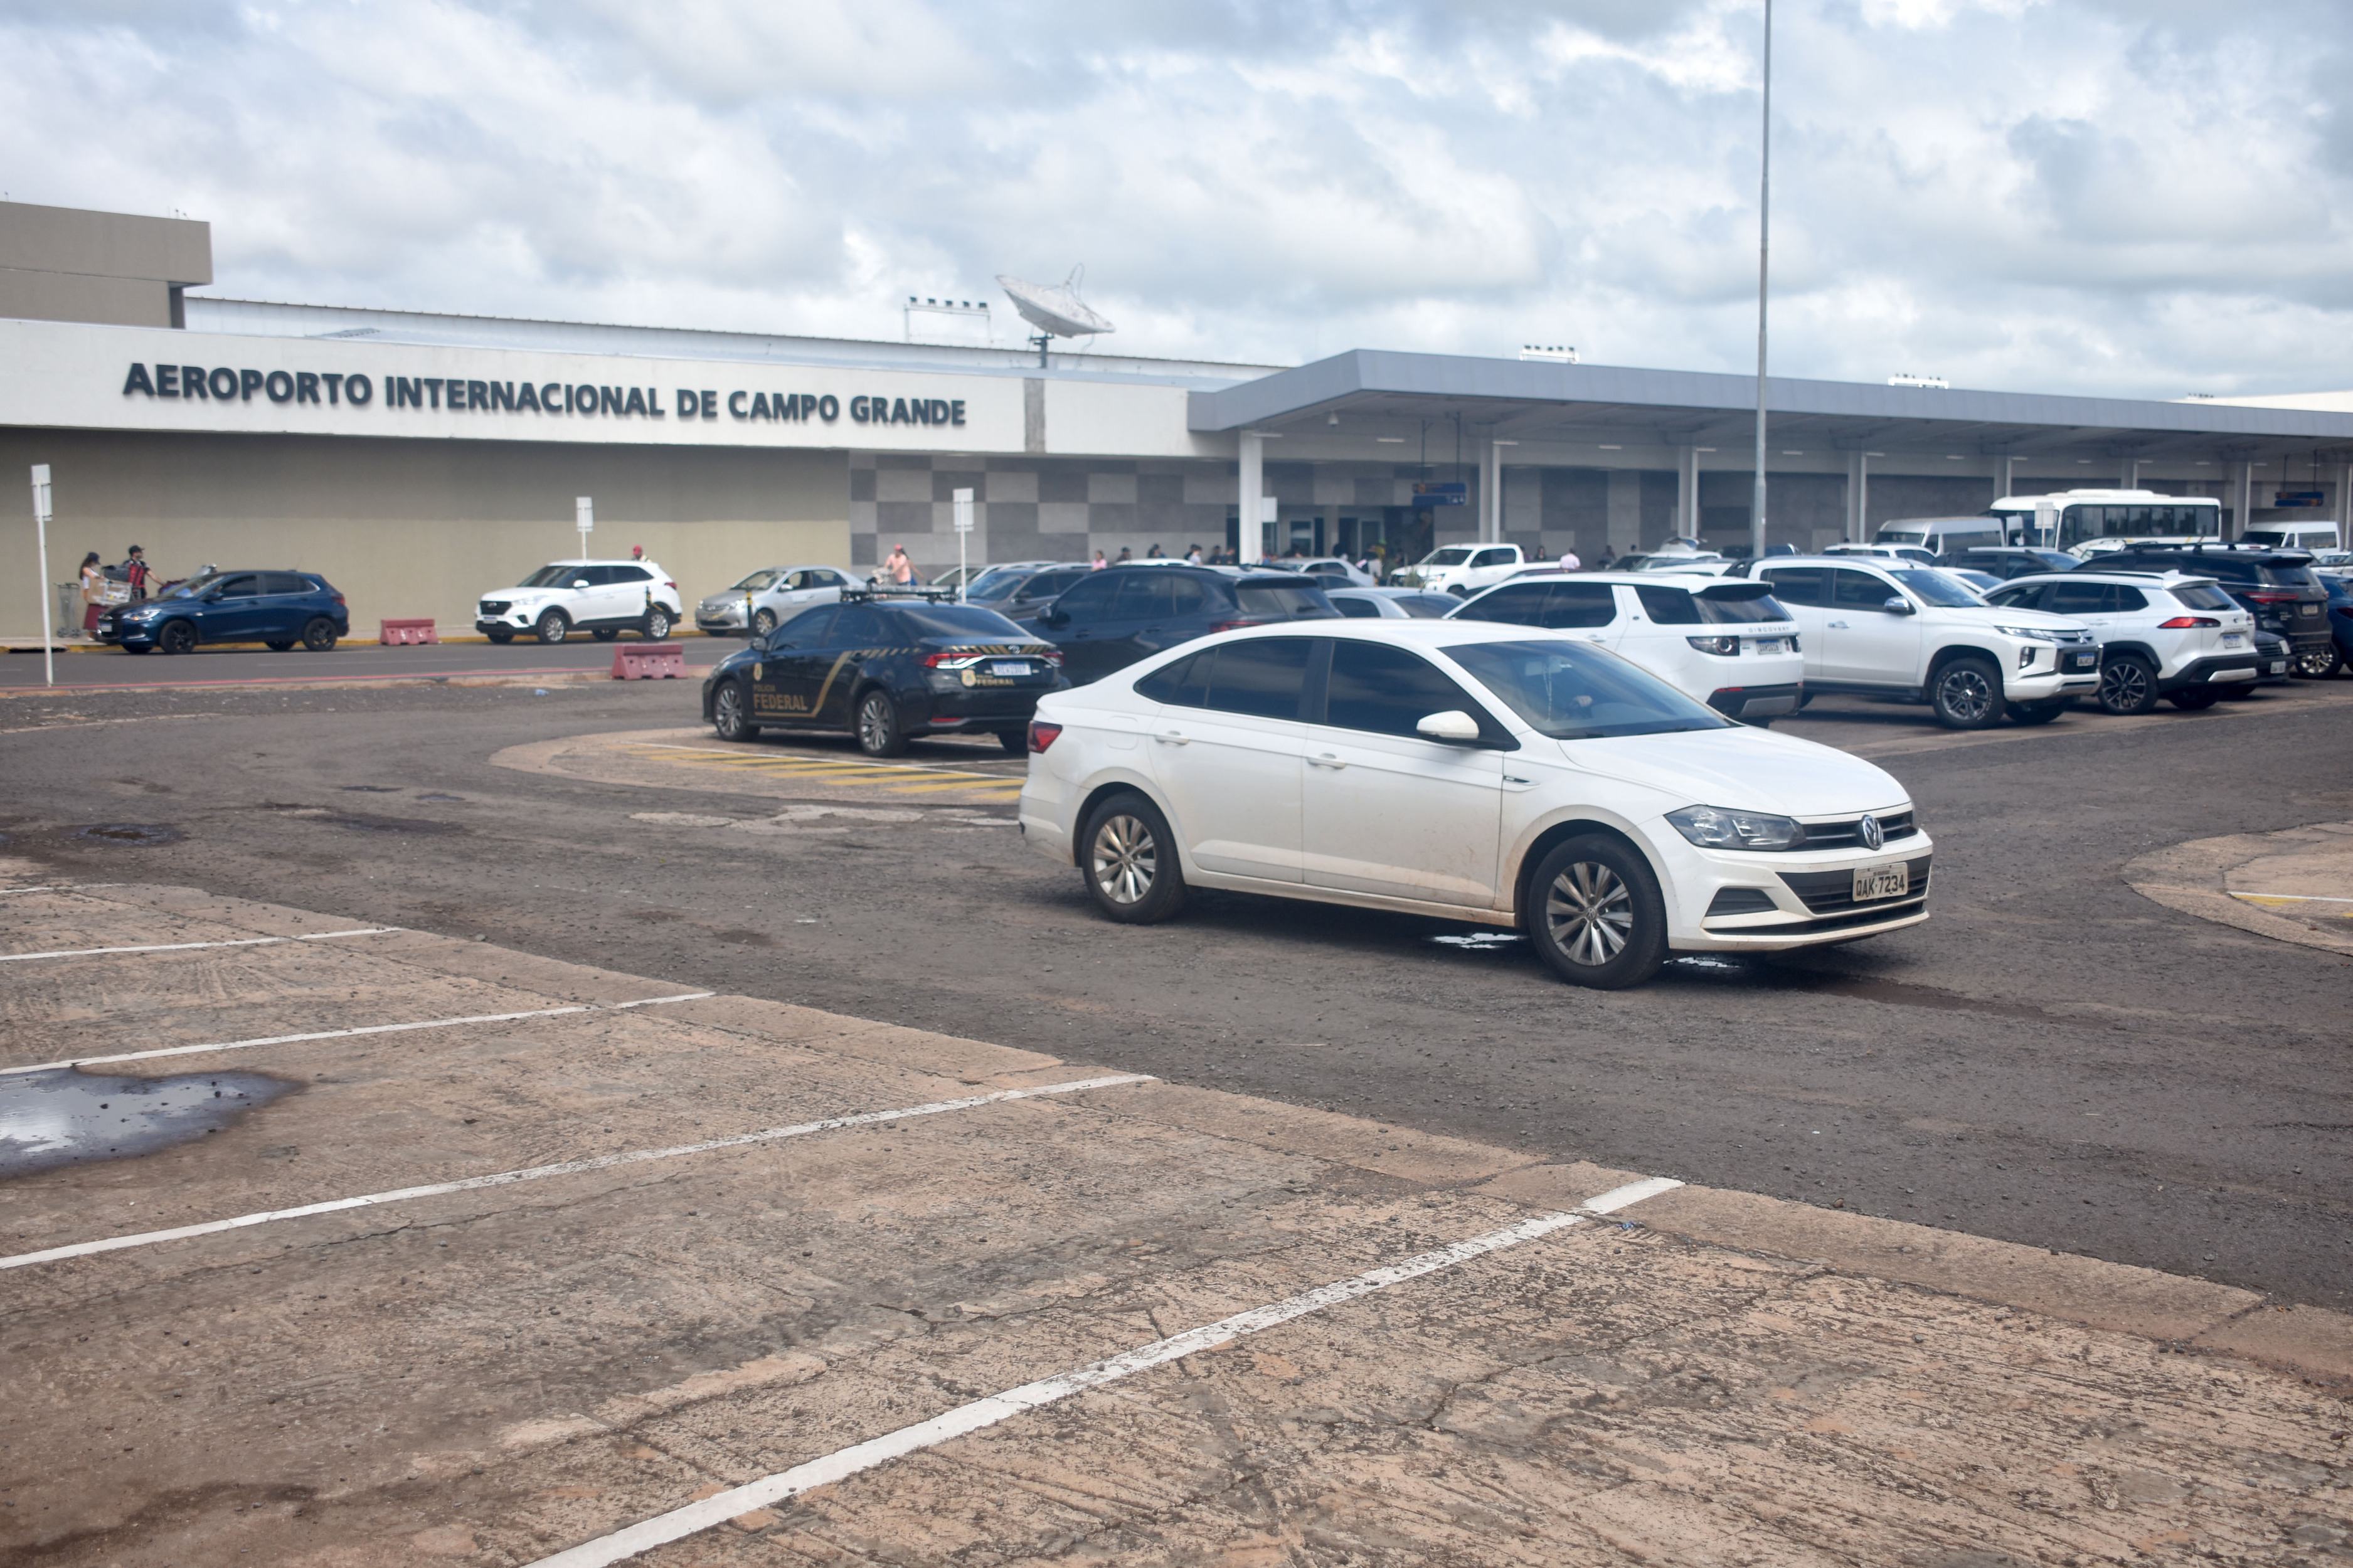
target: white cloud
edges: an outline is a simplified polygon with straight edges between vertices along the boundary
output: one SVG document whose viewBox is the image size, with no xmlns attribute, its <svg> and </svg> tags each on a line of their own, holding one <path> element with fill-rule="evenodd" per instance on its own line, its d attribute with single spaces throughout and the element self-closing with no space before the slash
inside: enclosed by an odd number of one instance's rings
<svg viewBox="0 0 2353 1568">
<path fill-rule="evenodd" d="M 1320 0 L 1262 7 L 1237 0 L 682 0 L 667 6 L 357 0 L 0 0 L 0 37 L 16 89 L 0 101 L 0 184 L 17 199 L 204 216 L 214 224 L 219 293 L 494 313 L 893 337 L 905 293 L 986 293 L 998 270 L 1056 279 L 1080 260 L 1125 351 L 1286 361 L 1359 345 L 1509 353 L 1522 341 L 1575 342 L 1591 361 L 1741 370 L 1754 350 L 1757 0 Z M 1989 386 L 2162 395 L 2337 384 L 2353 306 L 2353 242 L 2338 216 L 2353 169 L 2353 124 L 2333 87 L 2353 39 L 2353 11 L 2316 0 L 2229 11 L 2193 0 L 1780 0 L 1776 9 L 1775 364 L 1786 374 L 1873 378 L 1905 368 Z"/>
</svg>

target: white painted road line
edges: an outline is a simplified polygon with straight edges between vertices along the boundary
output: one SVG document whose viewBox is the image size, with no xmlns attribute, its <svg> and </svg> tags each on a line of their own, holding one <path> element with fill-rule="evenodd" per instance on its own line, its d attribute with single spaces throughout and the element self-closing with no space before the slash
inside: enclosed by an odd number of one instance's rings
<svg viewBox="0 0 2353 1568">
<path fill-rule="evenodd" d="M 0 1077 L 90 1066 L 313 1041 L 632 1008 L 710 998 L 716 993 L 705 992 L 609 1004 L 583 1004 L 542 1009 L 364 1026 L 152 1049 L 0 1068 Z"/>
<path fill-rule="evenodd" d="M 107 947 L 0 955 L 0 963 L 84 956 L 214 949 L 330 940 L 340 938 L 396 932 L 404 928 L 360 928 L 360 929 L 309 934 L 165 944 L 150 944 Z"/>
<path fill-rule="evenodd" d="M 2230 895 L 2234 898 L 2256 901 L 2315 901 L 2346 903 L 2353 903 L 2353 898 L 2311 895 L 2296 895 L 2268 893 L 2239 892 L 2234 891 Z"/>
<path fill-rule="evenodd" d="M 999 1090 L 986 1095 L 909 1108 L 855 1114 L 660 1149 L 631 1152 L 330 1201 L 155 1231 L 100 1239 L 0 1258 L 0 1271 L 301 1217 L 668 1159 L 854 1127 L 933 1115 L 1019 1100 L 1155 1081 L 1149 1075 L 1118 1074 L 1028 1089 Z"/>
<path fill-rule="evenodd" d="M 540 1560 L 531 1568 L 602 1568 L 742 1515 L 1083 1392 L 1395 1285 L 1535 1239 L 1683 1185 L 1670 1178 L 1651 1178 L 1601 1194 L 1574 1212 L 1547 1214 L 1149 1343 L 1092 1365 L 985 1397 L 931 1418 L 713 1496 Z"/>
<path fill-rule="evenodd" d="M 40 886 L 18 887 L 0 889 L 0 897 L 16 894 L 64 890 L 69 890 L 67 885 L 42 885 Z"/>
</svg>

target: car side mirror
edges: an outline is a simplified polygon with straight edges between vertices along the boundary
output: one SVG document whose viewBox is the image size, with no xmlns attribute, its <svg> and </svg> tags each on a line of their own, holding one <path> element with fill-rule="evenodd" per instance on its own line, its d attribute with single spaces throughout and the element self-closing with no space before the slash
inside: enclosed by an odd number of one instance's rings
<svg viewBox="0 0 2353 1568">
<path fill-rule="evenodd" d="M 1070 616 L 1066 612 L 1059 608 L 1050 608 L 1041 614 L 1039 620 L 1041 625 L 1058 629 L 1069 624 Z"/>
<path fill-rule="evenodd" d="M 571 584 L 574 589 L 585 589 L 591 585 L 587 579 L 575 579 Z"/>
<path fill-rule="evenodd" d="M 1458 710 L 1444 711 L 1425 716 L 1417 722 L 1417 732 L 1424 738 L 1449 744 L 1476 743 L 1481 738 L 1480 725 L 1467 713 Z"/>
<path fill-rule="evenodd" d="M 1886 613 L 1898 616 L 1909 616 L 1916 613 L 1915 608 L 1909 600 L 1901 596 L 1892 596 L 1884 600 L 1881 607 Z"/>
</svg>

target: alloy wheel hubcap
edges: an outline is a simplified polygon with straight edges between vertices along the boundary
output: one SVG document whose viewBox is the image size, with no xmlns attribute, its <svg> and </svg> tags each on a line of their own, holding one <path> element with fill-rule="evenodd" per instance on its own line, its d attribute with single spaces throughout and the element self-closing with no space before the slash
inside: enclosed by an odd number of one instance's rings
<svg viewBox="0 0 2353 1568">
<path fill-rule="evenodd" d="M 741 717 L 741 698 L 731 687 L 722 690 L 717 699 L 719 726 L 723 731 L 733 731 L 737 726 Z"/>
<path fill-rule="evenodd" d="M 1546 911 L 1548 933 L 1555 944 L 1577 964 L 1599 965 L 1611 961 L 1628 946 L 1634 921 L 1630 889 L 1610 867 L 1596 862 L 1577 862 L 1565 868 L 1548 889 Z"/>
<path fill-rule="evenodd" d="M 2126 664 L 2114 667 L 2103 675 L 2103 694 L 2114 707 L 2127 708 L 2139 706 L 2146 696 L 2147 682 L 2138 666 Z"/>
<path fill-rule="evenodd" d="M 1098 829 L 1092 847 L 1092 868 L 1096 882 L 1106 897 L 1123 905 L 1137 902 L 1150 891 L 1156 874 L 1156 846 L 1149 828 L 1138 818 L 1124 815 L 1106 819 Z"/>
<path fill-rule="evenodd" d="M 1981 673 L 1972 668 L 1955 671 L 1947 675 L 1939 684 L 1946 709 L 1956 717 L 1972 721 L 1981 718 L 1989 710 L 1991 700 L 1990 690 Z"/>
<path fill-rule="evenodd" d="M 889 715 L 881 698 L 872 698 L 861 706 L 860 720 L 860 739 L 871 749 L 878 747 L 887 742 L 891 732 Z"/>
</svg>

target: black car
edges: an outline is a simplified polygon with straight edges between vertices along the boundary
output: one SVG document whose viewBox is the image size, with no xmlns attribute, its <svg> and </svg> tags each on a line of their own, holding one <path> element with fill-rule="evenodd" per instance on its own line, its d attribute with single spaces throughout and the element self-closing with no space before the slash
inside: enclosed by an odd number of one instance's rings
<svg viewBox="0 0 2353 1568">
<path fill-rule="evenodd" d="M 1938 565 L 1947 568 L 1986 573 L 2005 581 L 2021 576 L 2068 572 L 2082 564 L 2074 556 L 2057 551 L 2030 547 L 1983 546 L 1949 552 L 1938 558 Z"/>
<path fill-rule="evenodd" d="M 1323 588 L 1295 574 L 1229 567 L 1134 564 L 1110 568 L 1070 587 L 1036 622 L 1037 632 L 1060 647 L 1071 683 L 1083 685 L 1179 643 L 1232 627 L 1304 618 L 1337 618 L 1338 613 Z"/>
<path fill-rule="evenodd" d="M 2329 616 L 2337 658 L 2337 668 L 2353 667 L 2353 585 L 2341 576 L 2331 574 L 2322 579 L 2329 598 Z"/>
<path fill-rule="evenodd" d="M 2289 660 L 2295 674 L 2325 676 L 2337 663 L 2327 591 L 2314 570 L 2310 552 L 2222 543 L 2171 547 L 2142 545 L 2100 554 L 2093 563 L 2100 570 L 2184 571 L 2214 577 L 2221 588 L 2254 616 L 2256 628 L 2284 637 L 2289 645 Z"/>
<path fill-rule="evenodd" d="M 702 688 L 702 715 L 725 741 L 749 741 L 764 727 L 849 731 L 870 756 L 897 756 L 913 736 L 995 732 L 1007 752 L 1026 753 L 1028 725 L 1040 696 L 1069 688 L 1059 650 L 989 609 L 949 602 L 948 590 L 845 590 L 839 603 L 815 605 L 720 661 Z"/>
<path fill-rule="evenodd" d="M 97 626 L 98 637 L 137 655 L 157 650 L 168 655 L 186 653 L 201 644 L 261 643 L 276 652 L 290 649 L 298 641 L 310 651 L 329 651 L 349 632 L 349 613 L 344 596 L 318 574 L 259 570 L 206 571 L 168 588 L 156 597 L 102 612 Z"/>
<path fill-rule="evenodd" d="M 1035 621 L 1061 594 L 1090 574 L 1092 568 L 1086 563 L 1066 563 L 1033 570 L 987 574 L 967 591 L 965 603 L 984 606 L 1023 625 Z"/>
</svg>

